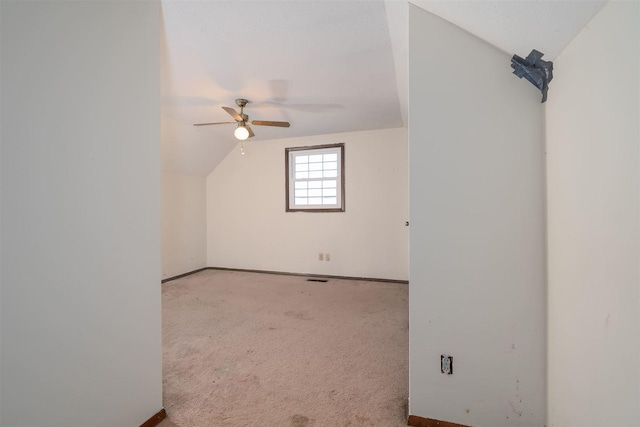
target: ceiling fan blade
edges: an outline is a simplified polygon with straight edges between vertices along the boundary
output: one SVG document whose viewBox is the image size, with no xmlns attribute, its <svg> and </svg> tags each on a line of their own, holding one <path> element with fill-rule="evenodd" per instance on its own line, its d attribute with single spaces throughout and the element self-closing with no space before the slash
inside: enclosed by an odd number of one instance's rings
<svg viewBox="0 0 640 427">
<path fill-rule="evenodd" d="M 222 108 L 237 121 L 242 121 L 242 118 L 239 113 L 236 112 L 233 108 L 229 107 L 225 107 L 223 106 Z"/>
<path fill-rule="evenodd" d="M 247 137 L 251 138 L 249 137 L 254 137 L 255 135 L 252 130 L 248 125 L 245 125 L 245 127 L 248 131 L 249 132 L 249 136 Z"/>
<path fill-rule="evenodd" d="M 213 122 L 211 123 L 202 123 L 194 124 L 194 126 L 204 126 L 211 125 L 228 124 L 236 124 L 236 122 Z"/>
<path fill-rule="evenodd" d="M 290 127 L 290 123 L 289 122 L 275 121 L 268 121 L 255 120 L 250 123 L 254 125 L 265 126 L 288 127 Z"/>
<path fill-rule="evenodd" d="M 322 112 L 329 112 L 333 110 L 338 110 L 346 108 L 343 105 L 326 103 L 294 103 L 282 102 L 275 100 L 269 100 L 265 101 L 261 101 L 252 103 L 252 108 L 260 108 L 283 109 L 307 112 L 315 113 Z"/>
</svg>

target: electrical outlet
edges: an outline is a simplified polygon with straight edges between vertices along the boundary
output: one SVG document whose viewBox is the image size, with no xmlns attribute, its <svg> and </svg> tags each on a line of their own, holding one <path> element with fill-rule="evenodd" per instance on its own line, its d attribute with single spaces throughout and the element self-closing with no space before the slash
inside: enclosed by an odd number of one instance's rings
<svg viewBox="0 0 640 427">
<path fill-rule="evenodd" d="M 453 357 L 451 356 L 445 355 L 441 355 L 441 372 L 444 374 L 452 375 L 453 373 Z"/>
<path fill-rule="evenodd" d="M 319 261 L 323 261 L 324 259 L 324 255 L 323 253 L 319 253 L 319 258 L 318 256 Z"/>
<path fill-rule="evenodd" d="M 325 261 L 330 261 L 330 253 L 326 253 L 325 256 Z"/>
</svg>

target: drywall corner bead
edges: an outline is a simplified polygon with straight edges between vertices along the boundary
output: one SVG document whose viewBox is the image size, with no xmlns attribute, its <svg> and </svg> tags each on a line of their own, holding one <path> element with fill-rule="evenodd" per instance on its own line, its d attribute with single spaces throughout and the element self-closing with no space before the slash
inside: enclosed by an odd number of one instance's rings
<svg viewBox="0 0 640 427">
<path fill-rule="evenodd" d="M 517 55 L 513 55 L 511 62 L 511 67 L 514 69 L 513 73 L 520 78 L 524 77 L 541 91 L 542 95 L 542 103 L 546 102 L 549 82 L 553 79 L 553 62 L 549 61 L 545 61 L 541 59 L 544 54 L 534 49 L 530 53 L 525 60 Z"/>
</svg>

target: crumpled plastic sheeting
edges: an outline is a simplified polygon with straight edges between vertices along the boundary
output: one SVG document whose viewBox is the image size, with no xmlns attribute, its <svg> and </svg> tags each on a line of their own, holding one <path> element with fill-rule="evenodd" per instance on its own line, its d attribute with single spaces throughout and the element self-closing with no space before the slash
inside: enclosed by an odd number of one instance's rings
<svg viewBox="0 0 640 427">
<path fill-rule="evenodd" d="M 525 59 L 522 58 L 517 55 L 514 55 L 511 60 L 511 66 L 514 70 L 513 73 L 520 78 L 524 77 L 542 92 L 542 104 L 547 100 L 548 83 L 553 79 L 553 63 L 550 61 L 545 61 L 541 59 L 544 54 L 534 49 Z"/>
</svg>

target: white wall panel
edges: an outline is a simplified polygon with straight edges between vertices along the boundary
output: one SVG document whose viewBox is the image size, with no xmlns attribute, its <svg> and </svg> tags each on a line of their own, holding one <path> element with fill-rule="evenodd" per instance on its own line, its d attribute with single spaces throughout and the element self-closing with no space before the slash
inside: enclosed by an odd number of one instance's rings
<svg viewBox="0 0 640 427">
<path fill-rule="evenodd" d="M 2 364 L 1 369 L 2 425 L 14 427 L 138 426 L 162 408 L 160 289 L 160 80 L 159 75 L 160 19 L 158 2 L 19 2 L 3 1 L 1 20 L 1 92 L 1 162 L 2 200 L 1 210 Z"/>
<path fill-rule="evenodd" d="M 405 225 L 408 212 L 407 135 L 403 128 L 392 129 L 245 143 L 246 156 L 241 155 L 239 148 L 233 150 L 207 178 L 208 266 L 405 280 L 408 272 L 408 229 Z M 345 212 L 329 213 L 285 212 L 285 147 L 310 146 L 345 142 Z M 318 253 L 330 253 L 330 261 L 318 261 Z"/>
<path fill-rule="evenodd" d="M 476 426 L 542 426 L 545 422 L 545 357 L 546 333 L 545 244 L 543 110 L 540 101 L 541 95 L 533 86 L 511 74 L 509 56 L 461 29 L 417 7 L 409 5 L 409 90 L 410 214 L 410 414 L 423 417 Z M 440 373 L 440 357 L 443 353 L 454 357 L 454 372 L 451 376 Z"/>
<path fill-rule="evenodd" d="M 640 8 L 639 2 L 613 1 L 608 3 L 559 56 L 555 62 L 555 73 L 546 107 L 548 166 L 549 316 L 549 426 L 633 426 L 640 425 L 640 186 Z"/>
</svg>

